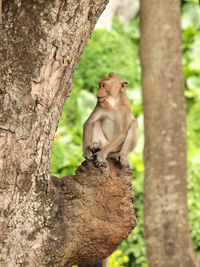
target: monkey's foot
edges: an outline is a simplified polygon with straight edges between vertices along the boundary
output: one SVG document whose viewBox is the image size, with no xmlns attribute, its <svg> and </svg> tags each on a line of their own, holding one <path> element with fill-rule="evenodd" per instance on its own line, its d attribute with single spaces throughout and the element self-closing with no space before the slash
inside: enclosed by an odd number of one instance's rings
<svg viewBox="0 0 200 267">
<path fill-rule="evenodd" d="M 100 153 L 96 152 L 98 153 L 95 153 L 95 166 L 98 167 L 107 168 L 108 166 L 106 159 L 101 156 Z"/>
<path fill-rule="evenodd" d="M 128 167 L 129 165 L 128 158 L 129 157 L 123 154 L 120 154 L 120 162 L 121 166 Z"/>
<path fill-rule="evenodd" d="M 101 146 L 98 142 L 94 142 L 89 145 L 89 149 L 90 149 L 92 153 L 95 153 L 101 150 Z"/>
<path fill-rule="evenodd" d="M 113 159 L 120 163 L 122 165 L 120 166 L 127 167 L 129 166 L 128 157 L 127 155 L 119 153 L 110 153 L 108 157 L 109 158 Z"/>
</svg>

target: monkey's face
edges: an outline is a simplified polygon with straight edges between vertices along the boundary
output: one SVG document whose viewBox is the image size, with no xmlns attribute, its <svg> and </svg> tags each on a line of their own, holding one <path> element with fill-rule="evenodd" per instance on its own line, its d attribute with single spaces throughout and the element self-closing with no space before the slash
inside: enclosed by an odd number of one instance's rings
<svg viewBox="0 0 200 267">
<path fill-rule="evenodd" d="M 97 96 L 98 100 L 100 103 L 105 102 L 105 101 L 109 94 L 110 90 L 109 85 L 104 82 L 100 82 L 99 85 L 99 89 L 97 93 Z"/>
<path fill-rule="evenodd" d="M 116 102 L 118 97 L 120 97 L 120 94 L 124 93 L 127 83 L 127 82 L 122 81 L 116 74 L 112 73 L 110 73 L 108 77 L 104 79 L 99 82 L 99 89 L 97 93 L 98 102 L 101 104 L 102 103 L 110 102 L 114 103 Z"/>
</svg>

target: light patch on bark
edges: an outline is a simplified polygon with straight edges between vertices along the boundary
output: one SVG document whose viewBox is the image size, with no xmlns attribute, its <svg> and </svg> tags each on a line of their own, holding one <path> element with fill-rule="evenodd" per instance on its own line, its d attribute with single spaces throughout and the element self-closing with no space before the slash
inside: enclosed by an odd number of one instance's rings
<svg viewBox="0 0 200 267">
<path fill-rule="evenodd" d="M 173 167 L 171 166 L 177 166 L 177 162 L 175 161 L 171 161 L 169 162 L 169 166 Z"/>
<path fill-rule="evenodd" d="M 60 64 L 61 63 L 53 59 L 56 54 L 56 52 L 57 48 L 51 44 L 48 45 L 48 49 L 49 55 L 50 53 L 48 64 L 47 62 L 46 68 L 44 65 L 41 76 L 43 78 L 39 78 L 37 81 L 35 80 L 32 81 L 32 89 L 31 94 L 34 100 L 39 102 L 40 105 L 46 107 L 50 107 L 60 86 L 60 80 L 62 76 L 64 68 L 66 67 L 67 63 L 66 61 Z"/>
<path fill-rule="evenodd" d="M 3 169 L 3 161 L 4 160 L 0 159 L 0 169 Z"/>
</svg>

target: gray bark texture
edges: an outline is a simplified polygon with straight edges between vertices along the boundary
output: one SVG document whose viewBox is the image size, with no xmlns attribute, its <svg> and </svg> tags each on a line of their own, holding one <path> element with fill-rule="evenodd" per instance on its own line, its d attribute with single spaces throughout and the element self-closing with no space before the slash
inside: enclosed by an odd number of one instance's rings
<svg viewBox="0 0 200 267">
<path fill-rule="evenodd" d="M 144 109 L 145 143 L 144 155 L 145 167 L 144 210 L 145 239 L 147 251 L 148 263 L 150 267 L 188 267 L 199 266 L 195 256 L 189 230 L 188 220 L 187 197 L 187 173 L 186 150 L 186 117 L 184 93 L 184 86 L 182 70 L 182 43 L 180 22 L 181 8 L 181 0 L 175 0 L 163 1 L 157 0 L 141 0 L 141 32 L 140 55 L 142 70 L 142 78 Z"/>
<path fill-rule="evenodd" d="M 98 18 L 109 0 L 34 0 L 5 0 L 3 4 L 2 23 L 0 27 L 0 78 L 0 225 L 0 267 L 33 266 L 70 266 L 75 263 L 86 261 L 94 261 L 105 257 L 111 253 L 128 234 L 136 224 L 132 199 L 129 169 L 121 170 L 110 161 L 110 168 L 103 172 L 93 167 L 92 163 L 85 162 L 77 171 L 75 176 L 71 176 L 60 179 L 50 176 L 50 160 L 52 144 L 64 102 L 69 93 L 75 67 Z"/>
</svg>

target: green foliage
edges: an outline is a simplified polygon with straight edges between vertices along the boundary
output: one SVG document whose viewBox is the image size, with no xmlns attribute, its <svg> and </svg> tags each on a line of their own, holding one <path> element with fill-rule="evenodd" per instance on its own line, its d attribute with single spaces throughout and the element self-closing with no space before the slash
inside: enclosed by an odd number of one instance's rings
<svg viewBox="0 0 200 267">
<path fill-rule="evenodd" d="M 128 256 L 123 255 L 121 249 L 120 251 L 119 249 L 115 251 L 111 256 L 109 260 L 109 266 L 112 267 L 123 267 L 125 266 L 125 262 L 126 264 L 129 260 Z"/>
<path fill-rule="evenodd" d="M 89 115 L 91 111 L 95 104 L 96 100 L 95 96 L 91 93 L 85 90 L 79 91 L 78 95 L 78 88 L 74 88 L 72 93 L 68 100 L 65 104 L 63 108 L 63 112 L 59 124 L 58 129 L 55 135 L 55 138 L 52 150 L 52 155 L 51 168 L 52 172 L 56 172 L 56 177 L 61 177 L 66 175 L 73 174 L 78 165 L 83 161 L 82 152 L 82 126 L 84 122 Z"/>
<path fill-rule="evenodd" d="M 57 172 L 56 176 L 62 176 L 72 174 L 79 164 L 83 161 L 82 154 L 82 127 L 84 122 L 95 105 L 98 82 L 110 72 L 114 72 L 129 83 L 127 93 L 131 103 L 133 111 L 139 123 L 140 133 L 139 141 L 135 153 L 130 153 L 129 158 L 130 164 L 133 171 L 133 178 L 132 183 L 135 196 L 135 201 L 136 215 L 139 221 L 136 228 L 120 246 L 118 250 L 111 255 L 111 267 L 117 267 L 121 266 L 132 267 L 146 267 L 147 265 L 143 234 L 143 183 L 144 169 L 142 155 L 144 139 L 143 134 L 143 122 L 141 92 L 140 68 L 138 59 L 139 35 L 139 19 L 137 16 L 124 30 L 117 20 L 114 20 L 113 29 L 110 33 L 104 30 L 95 30 L 84 51 L 75 72 L 74 80 L 72 86 L 72 93 L 64 105 L 63 112 L 55 138 L 52 151 L 52 163 L 51 168 L 52 172 Z M 183 5 L 182 16 L 183 42 L 183 60 L 185 87 L 185 94 L 187 107 L 188 141 L 188 165 L 189 169 L 188 190 L 189 215 L 191 231 L 195 249 L 200 259 L 200 227 L 199 223 L 200 213 L 200 204 L 199 200 L 200 190 L 200 182 L 199 178 L 200 168 L 200 66 L 200 10 L 197 4 L 187 3 Z"/>
<path fill-rule="evenodd" d="M 183 51 L 184 55 L 183 60 L 184 69 L 185 87 L 185 92 L 187 108 L 187 123 L 188 129 L 187 133 L 188 137 L 188 194 L 189 216 L 190 225 L 191 233 L 195 249 L 197 253 L 198 258 L 200 261 L 200 226 L 199 222 L 200 214 L 200 204 L 199 200 L 200 190 L 200 182 L 199 178 L 200 168 L 200 102 L 200 31 L 200 8 L 196 5 L 189 3 L 183 6 L 182 18 L 183 34 Z"/>
<path fill-rule="evenodd" d="M 195 250 L 197 254 L 199 261 L 200 259 L 200 225 L 199 221 L 200 215 L 200 203 L 199 199 L 200 191 L 200 183 L 199 179 L 200 167 L 200 154 L 198 154 L 194 161 L 195 162 L 189 161 L 189 170 L 188 181 L 189 179 L 188 186 L 188 197 L 189 213 L 189 217 L 191 233 Z"/>
<path fill-rule="evenodd" d="M 57 172 L 56 175 L 60 177 L 64 175 L 72 174 L 78 165 L 83 161 L 82 154 L 82 127 L 84 122 L 87 118 L 94 107 L 96 102 L 96 94 L 98 86 L 98 82 L 103 78 L 107 76 L 109 72 L 114 72 L 120 76 L 123 80 L 127 80 L 129 83 L 127 91 L 127 94 L 134 107 L 134 115 L 139 116 L 142 110 L 140 86 L 140 70 L 139 61 L 137 56 L 138 50 L 138 43 L 133 43 L 131 39 L 136 38 L 138 29 L 138 19 L 133 24 L 134 33 L 130 39 L 128 32 L 123 32 L 120 25 L 116 20 L 115 26 L 118 30 L 114 30 L 110 32 L 103 30 L 95 30 L 84 51 L 81 57 L 75 72 L 74 79 L 72 86 L 72 92 L 66 102 L 63 109 L 63 113 L 56 133 L 52 151 L 52 159 L 51 168 L 52 172 Z"/>
<path fill-rule="evenodd" d="M 140 70 L 137 57 L 138 49 L 138 44 L 133 43 L 128 33 L 125 33 L 122 29 L 119 23 L 116 22 L 116 30 L 109 32 L 105 30 L 95 30 L 85 49 L 83 53 L 76 69 L 72 88 L 78 88 L 80 91 L 80 88 L 91 92 L 96 93 L 98 82 L 103 78 L 107 76 L 109 72 L 114 72 L 124 79 L 129 81 L 129 88 L 133 88 L 137 85 L 140 86 Z M 135 30 L 139 27 L 135 25 Z"/>
<path fill-rule="evenodd" d="M 199 4 L 198 0 L 185 0 L 185 2 L 193 3 L 197 5 Z"/>
</svg>

